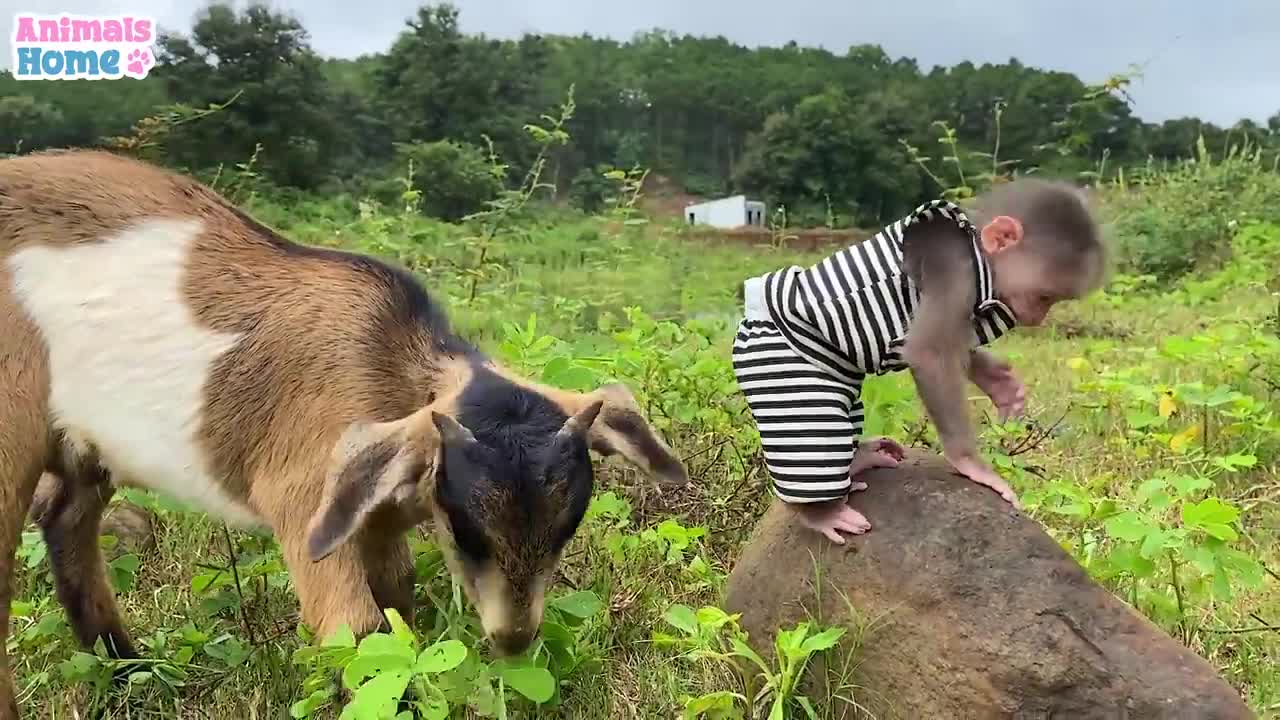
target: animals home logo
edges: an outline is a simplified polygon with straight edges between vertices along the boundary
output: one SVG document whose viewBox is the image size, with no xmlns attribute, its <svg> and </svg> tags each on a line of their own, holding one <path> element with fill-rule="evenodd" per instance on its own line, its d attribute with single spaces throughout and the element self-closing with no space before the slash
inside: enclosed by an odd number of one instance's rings
<svg viewBox="0 0 1280 720">
<path fill-rule="evenodd" d="M 33 13 L 19 13 L 15 16 L 11 41 L 12 76 L 20 80 L 46 80 L 144 78 L 154 64 L 152 49 L 156 26 L 152 18 L 133 16 L 101 17 L 64 14 L 54 15 L 41 15 Z"/>
</svg>

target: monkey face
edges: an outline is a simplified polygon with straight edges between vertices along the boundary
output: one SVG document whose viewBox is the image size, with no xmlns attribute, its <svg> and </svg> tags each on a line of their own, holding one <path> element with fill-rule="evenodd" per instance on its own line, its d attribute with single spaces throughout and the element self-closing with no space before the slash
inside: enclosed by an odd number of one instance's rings
<svg viewBox="0 0 1280 720">
<path fill-rule="evenodd" d="M 1081 293 L 1079 289 L 1081 269 L 1053 262 L 1051 257 L 1036 253 L 1036 245 L 1027 244 L 998 254 L 992 258 L 997 296 L 1014 312 L 1019 325 L 1035 327 L 1043 324 L 1054 306 L 1058 303 L 1079 297 Z"/>
</svg>

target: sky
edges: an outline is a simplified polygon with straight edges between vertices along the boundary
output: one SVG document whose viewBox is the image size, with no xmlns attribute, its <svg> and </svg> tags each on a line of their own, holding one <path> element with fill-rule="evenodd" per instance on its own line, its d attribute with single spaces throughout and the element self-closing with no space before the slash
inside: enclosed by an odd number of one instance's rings
<svg viewBox="0 0 1280 720">
<path fill-rule="evenodd" d="M 1142 74 L 1129 89 L 1136 115 L 1150 122 L 1191 115 L 1228 127 L 1244 117 L 1261 123 L 1280 110 L 1280 0 L 1230 0 L 1212 3 L 1201 0 L 907 0 L 788 0 L 782 4 L 757 0 L 549 0 L 454 0 L 462 31 L 501 38 L 517 37 L 524 33 L 589 34 L 625 40 L 637 33 L 658 28 L 691 35 L 720 35 L 748 47 L 783 45 L 789 41 L 842 53 L 852 44 L 879 43 L 891 57 L 913 57 L 923 70 L 968 60 L 977 64 L 1017 59 L 1026 65 L 1075 73 L 1086 82 L 1097 82 L 1139 64 Z M 324 56 L 349 57 L 385 50 L 421 3 L 416 0 L 267 0 L 269 7 L 298 16 L 310 34 L 313 48 Z M 8 45 L 16 12 L 150 15 L 164 28 L 186 33 L 205 0 L 0 0 L 0 22 L 5 23 L 4 42 Z M 10 52 L 0 54 L 0 67 L 10 66 Z M 234 0 L 231 5 L 245 8 L 247 0 Z"/>
</svg>

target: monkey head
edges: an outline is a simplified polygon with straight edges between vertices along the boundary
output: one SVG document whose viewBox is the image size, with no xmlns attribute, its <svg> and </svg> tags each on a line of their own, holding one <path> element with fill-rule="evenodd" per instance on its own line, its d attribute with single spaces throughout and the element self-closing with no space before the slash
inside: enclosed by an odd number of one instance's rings
<svg viewBox="0 0 1280 720">
<path fill-rule="evenodd" d="M 1080 190 L 1068 184 L 1032 179 L 1021 179 L 997 187 L 980 202 L 980 240 L 982 249 L 991 261 L 996 293 L 1013 311 L 1020 325 L 1037 326 L 1042 324 L 1055 304 L 1084 297 L 1103 283 L 1106 255 L 1100 231 Z"/>
</svg>

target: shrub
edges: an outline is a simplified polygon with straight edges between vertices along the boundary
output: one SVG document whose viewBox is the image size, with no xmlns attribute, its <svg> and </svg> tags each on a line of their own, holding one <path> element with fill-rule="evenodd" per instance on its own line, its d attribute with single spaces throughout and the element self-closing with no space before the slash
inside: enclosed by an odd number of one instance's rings
<svg viewBox="0 0 1280 720">
<path fill-rule="evenodd" d="M 1280 222 L 1280 175 L 1263 166 L 1260 153 L 1234 148 L 1216 164 L 1200 142 L 1198 159 L 1180 163 L 1171 168 L 1156 168 L 1150 163 L 1131 179 L 1126 180 L 1123 173 L 1116 182 L 1121 190 L 1111 202 L 1115 236 L 1120 240 L 1118 256 L 1121 263 L 1136 273 L 1154 275 L 1166 281 L 1185 275 L 1203 264 L 1219 264 L 1231 256 L 1230 238 L 1235 227 L 1253 220 Z M 1133 186 L 1141 186 L 1141 192 L 1128 192 Z"/>
<path fill-rule="evenodd" d="M 588 214 L 595 214 L 604 209 L 608 197 L 614 189 L 614 185 L 605 174 L 609 169 L 604 166 L 598 166 L 594 168 L 583 168 L 573 178 L 570 188 L 570 195 L 576 207 Z"/>
<path fill-rule="evenodd" d="M 420 193 L 422 213 L 448 221 L 457 221 L 469 214 L 483 210 L 487 202 L 496 198 L 503 188 L 502 169 L 494 166 L 481 148 L 468 143 L 450 140 L 442 140 L 428 143 L 417 142 L 397 145 L 397 153 L 402 162 L 412 162 L 412 188 Z"/>
</svg>

